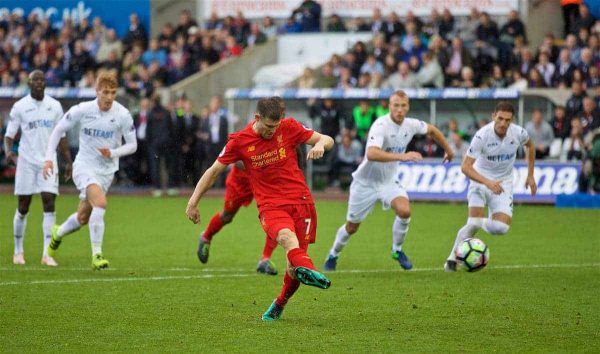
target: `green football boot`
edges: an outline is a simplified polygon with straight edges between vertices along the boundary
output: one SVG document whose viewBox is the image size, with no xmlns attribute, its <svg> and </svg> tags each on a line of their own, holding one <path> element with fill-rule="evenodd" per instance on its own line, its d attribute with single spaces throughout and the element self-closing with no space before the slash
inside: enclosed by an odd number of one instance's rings
<svg viewBox="0 0 600 354">
<path fill-rule="evenodd" d="M 55 253 L 59 247 L 62 241 L 61 237 L 59 237 L 57 233 L 58 233 L 59 226 L 54 224 L 51 230 L 51 241 L 48 247 L 47 253 L 50 257 L 54 258 L 55 257 Z"/>
<path fill-rule="evenodd" d="M 274 301 L 273 302 L 267 310 L 262 316 L 262 320 L 265 321 L 274 321 L 279 320 L 281 316 L 284 309 L 284 307 L 279 305 Z"/>
<path fill-rule="evenodd" d="M 302 283 L 306 285 L 313 286 L 320 288 L 325 289 L 329 288 L 332 282 L 323 274 L 315 270 L 310 269 L 305 267 L 297 267 L 294 271 L 296 279 Z"/>
<path fill-rule="evenodd" d="M 92 266 L 93 270 L 98 270 L 105 269 L 109 267 L 109 261 L 105 259 L 101 253 L 98 253 L 92 257 Z"/>
</svg>

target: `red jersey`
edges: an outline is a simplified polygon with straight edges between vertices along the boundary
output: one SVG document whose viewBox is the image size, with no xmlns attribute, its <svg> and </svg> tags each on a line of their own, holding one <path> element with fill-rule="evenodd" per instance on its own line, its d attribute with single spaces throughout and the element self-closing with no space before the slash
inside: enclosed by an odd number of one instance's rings
<svg viewBox="0 0 600 354">
<path fill-rule="evenodd" d="M 234 164 L 230 172 L 227 177 L 226 182 L 226 188 L 230 187 L 242 190 L 245 189 L 250 189 L 250 177 L 246 170 L 239 168 Z"/>
<path fill-rule="evenodd" d="M 219 162 L 227 165 L 241 160 L 250 176 L 253 193 L 259 208 L 272 207 L 293 204 L 312 204 L 313 200 L 302 172 L 298 165 L 296 153 L 296 147 L 305 142 L 313 135 L 314 131 L 305 127 L 292 118 L 284 118 L 271 139 L 264 139 L 252 129 L 253 122 L 237 133 L 230 134 L 229 139 L 222 153 L 218 158 Z"/>
</svg>

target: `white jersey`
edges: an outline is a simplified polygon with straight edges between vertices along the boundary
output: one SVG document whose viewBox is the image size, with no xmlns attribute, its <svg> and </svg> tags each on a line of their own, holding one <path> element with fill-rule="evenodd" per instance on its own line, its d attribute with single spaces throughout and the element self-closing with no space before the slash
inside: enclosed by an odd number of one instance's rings
<svg viewBox="0 0 600 354">
<path fill-rule="evenodd" d="M 31 95 L 27 95 L 15 103 L 12 108 L 9 115 L 9 121 L 7 127 L 6 136 L 14 139 L 20 128 L 21 132 L 21 137 L 18 150 L 19 159 L 24 160 L 34 165 L 43 166 L 46 147 L 53 129 L 63 115 L 63 111 L 60 103 L 55 99 L 45 94 L 42 101 L 38 101 L 31 97 Z"/>
<path fill-rule="evenodd" d="M 512 180 L 512 176 L 513 168 L 518 148 L 524 145 L 530 139 L 526 129 L 511 123 L 503 140 L 499 138 L 494 129 L 494 122 L 491 122 L 476 132 L 467 151 L 467 156 L 475 159 L 474 168 L 477 172 L 488 179 L 497 180 Z"/>
<path fill-rule="evenodd" d="M 74 169 L 85 169 L 101 175 L 110 174 L 118 170 L 120 153 L 118 149 L 122 144 L 123 138 L 128 143 L 136 143 L 134 124 L 130 112 L 118 102 L 114 101 L 110 110 L 105 112 L 100 110 L 97 100 L 80 103 L 73 107 L 65 114 L 58 127 L 62 130 L 68 130 L 74 127 L 76 123 L 80 123 L 79 138 L 79 149 L 74 164 Z M 98 149 L 107 148 L 111 150 L 111 158 L 104 158 Z M 48 146 L 47 157 L 55 152 Z"/>
<path fill-rule="evenodd" d="M 414 135 L 422 135 L 427 133 L 427 124 L 420 120 L 412 118 L 405 118 L 401 125 L 393 122 L 389 113 L 378 118 L 370 128 L 366 145 L 365 156 L 358 168 L 352 175 L 354 179 L 365 184 L 384 184 L 394 182 L 399 165 L 397 161 L 385 162 L 371 161 L 366 158 L 368 148 L 374 146 L 391 153 L 404 153 L 408 144 L 412 139 Z"/>
</svg>

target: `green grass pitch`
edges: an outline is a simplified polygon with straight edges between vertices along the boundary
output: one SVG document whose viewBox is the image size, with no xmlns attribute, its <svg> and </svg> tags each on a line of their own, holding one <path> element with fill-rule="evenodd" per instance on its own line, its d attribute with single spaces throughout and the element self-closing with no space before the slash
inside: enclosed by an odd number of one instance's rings
<svg viewBox="0 0 600 354">
<path fill-rule="evenodd" d="M 112 264 L 108 271 L 92 272 L 88 227 L 66 238 L 56 256 L 61 267 L 52 270 L 41 266 L 41 204 L 36 196 L 29 215 L 25 244 L 26 266 L 12 266 L 12 219 L 17 199 L 4 193 L 0 199 L 0 352 L 250 352 L 258 353 L 329 352 L 600 352 L 600 215 L 599 211 L 561 210 L 546 206 L 515 206 L 513 225 L 508 235 L 500 237 L 479 234 L 492 250 L 489 266 L 481 272 L 446 274 L 441 268 L 457 231 L 466 220 L 466 205 L 414 203 L 409 233 L 404 248 L 416 267 L 413 271 L 402 271 L 390 256 L 392 213 L 376 208 L 347 246 L 338 263 L 338 272 L 330 274 L 333 284 L 329 290 L 302 287 L 288 305 L 280 322 L 264 323 L 259 319 L 281 288 L 282 276 L 258 276 L 254 270 L 265 241 L 254 206 L 242 209 L 232 224 L 225 227 L 212 243 L 209 263 L 201 266 L 196 257 L 197 236 L 213 213 L 222 207 L 222 199 L 207 199 L 201 204 L 202 226 L 191 225 L 184 213 L 186 198 L 155 199 L 110 195 L 103 252 Z M 319 218 L 317 243 L 308 250 L 320 269 L 339 226 L 344 222 L 346 203 L 320 200 L 317 204 Z M 57 202 L 57 220 L 61 223 L 78 204 L 75 196 L 60 196 Z M 281 248 L 276 249 L 273 259 L 281 272 L 286 262 Z"/>
</svg>

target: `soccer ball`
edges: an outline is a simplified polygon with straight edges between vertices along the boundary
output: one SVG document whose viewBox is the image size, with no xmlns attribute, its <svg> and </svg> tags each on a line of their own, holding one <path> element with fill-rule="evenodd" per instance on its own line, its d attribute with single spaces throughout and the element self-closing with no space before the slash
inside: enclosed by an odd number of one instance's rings
<svg viewBox="0 0 600 354">
<path fill-rule="evenodd" d="M 485 243 L 481 240 L 476 238 L 468 238 L 455 250 L 456 260 L 469 272 L 474 272 L 483 269 L 488 263 L 490 254 L 489 249 Z"/>
</svg>

